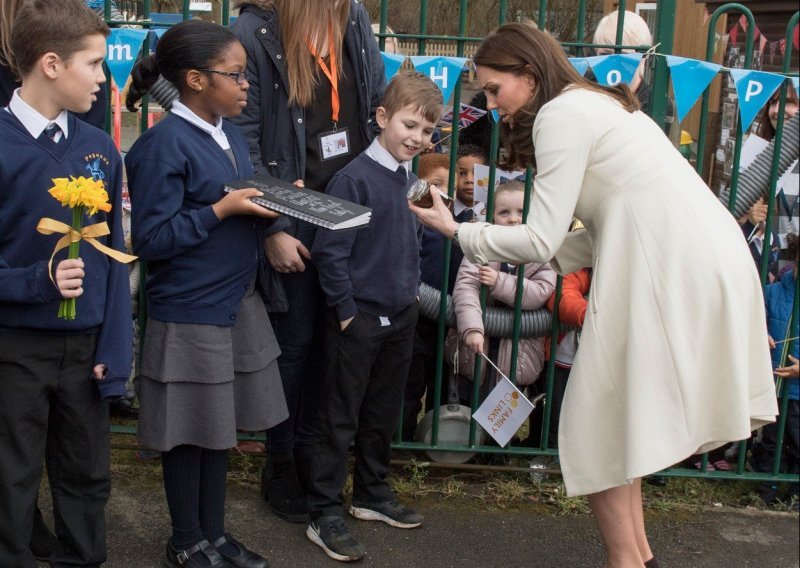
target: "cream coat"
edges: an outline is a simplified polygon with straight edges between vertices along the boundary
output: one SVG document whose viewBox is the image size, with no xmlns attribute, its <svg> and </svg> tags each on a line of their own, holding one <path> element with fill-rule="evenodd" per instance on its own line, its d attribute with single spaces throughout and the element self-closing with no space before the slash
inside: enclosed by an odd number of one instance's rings
<svg viewBox="0 0 800 568">
<path fill-rule="evenodd" d="M 511 228 L 482 224 L 462 224 L 458 235 L 465 255 L 481 264 L 490 259 L 514 263 L 550 261 L 563 274 L 592 265 L 593 279 L 581 342 L 570 377 L 562 409 L 559 434 L 560 462 L 569 495 L 588 494 L 619 486 L 672 465 L 694 453 L 749 437 L 751 430 L 773 421 L 777 411 L 761 289 L 753 262 L 738 225 L 651 119 L 640 112 L 628 113 L 608 96 L 583 89 L 570 89 L 541 108 L 532 131 L 538 171 L 527 225 Z M 567 235 L 573 215 L 582 221 L 587 230 Z"/>
</svg>

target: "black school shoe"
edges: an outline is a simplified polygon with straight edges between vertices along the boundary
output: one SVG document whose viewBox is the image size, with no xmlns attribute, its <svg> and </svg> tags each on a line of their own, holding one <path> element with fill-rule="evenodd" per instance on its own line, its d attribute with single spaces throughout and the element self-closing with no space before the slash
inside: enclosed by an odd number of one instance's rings
<svg viewBox="0 0 800 568">
<path fill-rule="evenodd" d="M 293 523 L 305 523 L 309 519 L 306 506 L 305 496 L 300 486 L 294 458 L 275 459 L 268 456 L 267 463 L 261 474 L 261 494 L 263 499 L 268 502 L 274 514 L 285 521 Z"/>
<path fill-rule="evenodd" d="M 204 539 L 192 546 L 184 550 L 179 550 L 173 547 L 169 539 L 166 544 L 164 560 L 162 564 L 164 568 L 234 568 L 234 566 L 225 560 L 218 552 L 208 541 Z M 210 565 L 200 560 L 201 555 L 205 557 Z"/>
<path fill-rule="evenodd" d="M 270 568 L 266 559 L 254 552 L 248 549 L 240 542 L 232 537 L 229 533 L 225 533 L 222 537 L 214 541 L 213 545 L 221 556 L 231 565 L 237 568 Z M 227 554 L 222 548 L 225 544 L 229 544 L 238 550 L 237 554 L 232 556 Z"/>
</svg>

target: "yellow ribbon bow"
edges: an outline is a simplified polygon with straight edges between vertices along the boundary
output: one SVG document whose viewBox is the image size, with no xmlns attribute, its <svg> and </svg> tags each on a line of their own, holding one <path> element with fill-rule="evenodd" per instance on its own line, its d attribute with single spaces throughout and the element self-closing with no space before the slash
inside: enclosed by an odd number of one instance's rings
<svg viewBox="0 0 800 568">
<path fill-rule="evenodd" d="M 135 256 L 126 254 L 111 248 L 97 241 L 95 237 L 101 237 L 110 234 L 110 230 L 106 222 L 98 223 L 84 227 L 78 232 L 65 223 L 49 218 L 41 218 L 37 226 L 37 231 L 45 235 L 50 235 L 56 233 L 64 235 L 56 244 L 48 263 L 48 271 L 52 282 L 56 285 L 52 273 L 52 264 L 54 256 L 61 250 L 67 247 L 71 243 L 83 240 L 101 252 L 122 263 L 130 263 L 138 258 Z"/>
</svg>

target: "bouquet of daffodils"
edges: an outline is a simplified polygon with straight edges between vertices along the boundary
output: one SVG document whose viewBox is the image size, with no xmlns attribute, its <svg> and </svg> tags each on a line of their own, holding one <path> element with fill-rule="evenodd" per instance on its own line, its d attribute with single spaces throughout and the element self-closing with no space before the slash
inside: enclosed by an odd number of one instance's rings
<svg viewBox="0 0 800 568">
<path fill-rule="evenodd" d="M 136 258 L 107 247 L 95 239 L 111 233 L 106 222 L 98 223 L 83 227 L 84 214 L 93 215 L 99 211 L 110 212 L 112 207 L 103 181 L 82 177 L 58 178 L 52 179 L 54 185 L 47 191 L 65 207 L 69 207 L 73 213 L 71 227 L 53 219 L 45 218 L 41 219 L 37 228 L 40 233 L 47 234 L 59 233 L 64 235 L 57 243 L 48 265 L 52 281 L 52 260 L 56 253 L 68 246 L 68 259 L 77 259 L 79 255 L 80 240 L 84 240 L 102 252 L 121 262 L 131 262 Z M 76 298 L 61 300 L 57 317 L 72 320 L 76 317 Z"/>
</svg>

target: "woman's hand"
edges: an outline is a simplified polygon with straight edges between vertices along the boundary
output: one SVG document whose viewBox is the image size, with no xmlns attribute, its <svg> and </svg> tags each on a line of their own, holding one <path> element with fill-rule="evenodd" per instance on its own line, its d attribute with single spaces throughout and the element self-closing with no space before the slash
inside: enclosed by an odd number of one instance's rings
<svg viewBox="0 0 800 568">
<path fill-rule="evenodd" d="M 211 206 L 217 217 L 222 220 L 230 216 L 241 215 L 249 215 L 258 216 L 266 218 L 277 218 L 280 214 L 265 208 L 251 201 L 251 197 L 260 197 L 264 194 L 255 188 L 245 188 L 227 193 L 221 200 Z"/>
<path fill-rule="evenodd" d="M 783 367 L 775 368 L 775 375 L 785 378 L 796 378 L 800 377 L 800 360 L 799 360 L 791 355 L 788 355 L 789 360 L 794 364 Z"/>
<path fill-rule="evenodd" d="M 438 191 L 430 191 L 433 203 L 432 207 L 428 208 L 422 208 L 415 205 L 409 200 L 409 208 L 420 220 L 425 225 L 437 231 L 448 238 L 452 238 L 458 225 L 458 224 L 453 218 L 452 214 L 442 199 Z"/>
<path fill-rule="evenodd" d="M 279 231 L 265 239 L 264 245 L 266 254 L 273 269 L 278 272 L 285 273 L 303 272 L 305 269 L 304 258 L 310 260 L 311 254 L 301 241 L 282 231 Z"/>
<path fill-rule="evenodd" d="M 479 331 L 469 331 L 464 340 L 465 344 L 476 354 L 483 353 L 484 339 L 483 334 Z"/>
<path fill-rule="evenodd" d="M 479 267 L 479 280 L 480 284 L 492 287 L 497 283 L 499 272 L 486 265 Z"/>
</svg>

